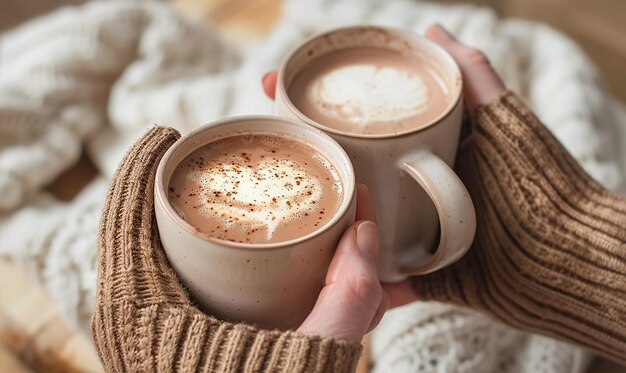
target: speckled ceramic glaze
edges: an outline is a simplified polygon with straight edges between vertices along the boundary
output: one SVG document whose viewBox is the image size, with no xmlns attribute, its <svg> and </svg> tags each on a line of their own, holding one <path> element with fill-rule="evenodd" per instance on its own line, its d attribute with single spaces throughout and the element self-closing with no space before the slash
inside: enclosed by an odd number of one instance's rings
<svg viewBox="0 0 626 373">
<path fill-rule="evenodd" d="M 276 97 L 276 113 L 314 126 L 325 131 L 344 148 L 353 164 L 357 181 L 368 186 L 373 196 L 382 240 L 380 274 L 383 281 L 400 281 L 408 276 L 429 273 L 457 261 L 469 249 L 475 233 L 475 212 L 467 190 L 452 169 L 458 144 L 462 115 L 462 76 L 453 58 L 437 45 L 422 37 L 406 31 L 389 28 L 358 26 L 331 31 L 309 39 L 287 56 L 280 69 Z M 360 46 L 386 48 L 428 60 L 445 81 L 452 97 L 446 109 L 435 119 L 404 132 L 387 134 L 354 134 L 332 129 L 305 116 L 294 106 L 287 94 L 289 85 L 300 70 L 316 57 L 332 51 Z"/>
<path fill-rule="evenodd" d="M 310 312 L 322 287 L 323 280 L 341 235 L 354 220 L 356 206 L 354 173 L 349 158 L 340 146 L 326 134 L 318 129 L 289 119 L 269 116 L 249 116 L 228 118 L 205 125 L 184 136 L 167 151 L 158 167 L 154 192 L 156 217 L 162 243 L 168 259 L 193 298 L 201 308 L 221 319 L 246 322 L 266 328 L 295 329 Z M 202 234 L 178 216 L 169 202 L 166 193 L 170 178 L 176 166 L 190 153 L 208 143 L 224 137 L 255 133 L 286 135 L 313 147 L 331 161 L 341 178 L 344 190 L 342 201 L 334 217 L 317 231 L 293 240 L 269 244 L 245 244 L 215 239 Z"/>
</svg>

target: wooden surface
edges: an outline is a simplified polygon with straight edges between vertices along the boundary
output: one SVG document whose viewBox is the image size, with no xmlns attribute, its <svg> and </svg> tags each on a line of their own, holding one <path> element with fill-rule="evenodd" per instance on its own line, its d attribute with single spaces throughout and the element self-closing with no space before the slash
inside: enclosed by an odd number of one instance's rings
<svg viewBox="0 0 626 373">
<path fill-rule="evenodd" d="M 25 371 L 32 369 L 49 372 L 97 372 L 102 371 L 99 360 L 91 341 L 73 330 L 61 319 L 55 307 L 43 291 L 29 279 L 21 269 L 4 259 L 0 259 L 0 271 L 3 286 L 0 286 L 0 372 L 12 372 L 18 369 Z"/>
<path fill-rule="evenodd" d="M 280 17 L 282 0 L 170 0 L 173 5 L 192 17 L 207 20 L 218 27 L 222 36 L 232 44 L 241 47 L 265 36 Z"/>
<path fill-rule="evenodd" d="M 5 260 L 0 260 L 0 339 L 0 373 L 41 371 L 100 372 L 102 368 L 90 340 L 72 330 L 59 316 L 54 306 L 41 289 L 30 281 L 20 269 Z M 482 5 L 491 4 L 504 15 L 545 21 L 564 31 L 581 43 L 599 66 L 614 92 L 626 102 L 626 6 L 626 0 L 603 0 L 591 2 L 587 0 L 474 0 Z M 193 17 L 208 20 L 216 25 L 225 38 L 234 44 L 241 47 L 264 36 L 279 17 L 281 0 L 170 0 L 175 6 Z M 32 16 L 42 14 L 62 4 L 77 4 L 82 0 L 0 0 L 0 30 L 7 29 Z M 70 200 L 98 173 L 92 163 L 84 153 L 77 165 L 66 172 L 47 188 L 61 200 Z M 618 373 L 626 370 L 599 358 L 588 372 L 595 373 Z M 367 371 L 367 363 L 363 360 L 359 365 L 359 372 Z M 367 348 L 364 356 L 369 356 Z"/>
</svg>

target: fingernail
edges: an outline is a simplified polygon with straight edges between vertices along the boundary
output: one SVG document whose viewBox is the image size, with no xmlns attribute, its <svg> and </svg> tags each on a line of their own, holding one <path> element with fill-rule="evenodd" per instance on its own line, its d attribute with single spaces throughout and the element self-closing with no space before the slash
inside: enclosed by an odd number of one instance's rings
<svg viewBox="0 0 626 373">
<path fill-rule="evenodd" d="M 377 225 L 371 221 L 363 221 L 357 226 L 356 233 L 357 246 L 361 254 L 365 257 L 370 260 L 372 264 L 377 265 L 379 256 L 379 237 Z"/>
</svg>

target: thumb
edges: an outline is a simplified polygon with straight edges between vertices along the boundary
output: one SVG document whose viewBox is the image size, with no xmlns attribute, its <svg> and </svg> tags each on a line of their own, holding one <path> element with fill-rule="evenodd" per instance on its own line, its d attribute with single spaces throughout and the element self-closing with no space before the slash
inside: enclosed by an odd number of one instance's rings
<svg viewBox="0 0 626 373">
<path fill-rule="evenodd" d="M 441 26 L 436 24 L 426 29 L 426 37 L 433 41 L 446 50 L 456 61 L 463 75 L 465 99 L 470 112 L 481 104 L 486 104 L 494 100 L 505 91 L 505 87 L 502 81 L 495 71 L 486 57 L 480 50 L 469 47 L 459 42 L 447 31 Z"/>
<path fill-rule="evenodd" d="M 364 335 L 376 325 L 386 310 L 389 301 L 378 280 L 377 266 L 379 258 L 379 236 L 376 224 L 370 221 L 362 221 L 354 224 L 345 232 L 338 246 L 328 271 L 325 284 L 311 313 L 303 323 L 298 330 L 304 332 L 317 334 L 323 337 L 333 337 L 360 343 Z"/>
</svg>

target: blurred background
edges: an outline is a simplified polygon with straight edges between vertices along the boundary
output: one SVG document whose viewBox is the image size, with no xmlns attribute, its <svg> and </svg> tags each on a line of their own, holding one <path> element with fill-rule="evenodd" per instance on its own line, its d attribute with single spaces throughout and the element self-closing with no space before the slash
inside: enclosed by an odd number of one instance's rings
<svg viewBox="0 0 626 373">
<path fill-rule="evenodd" d="M 612 92 L 624 102 L 626 102 L 626 58 L 626 0 L 465 0 L 440 0 L 439 3 L 471 3 L 491 7 L 501 16 L 527 19 L 544 22 L 560 30 L 579 43 L 601 70 Z M 186 11 L 191 15 L 215 21 L 227 36 L 239 43 L 243 43 L 261 37 L 270 30 L 273 24 L 280 16 L 281 0 L 170 0 L 172 4 Z M 0 31 L 8 29 L 30 18 L 43 14 L 61 6 L 81 4 L 84 0 L 48 0 L 44 1 L 22 0 L 1 0 L 0 5 Z"/>
<path fill-rule="evenodd" d="M 0 372 L 61 371 L 102 371 L 90 340 L 77 333 L 60 318 L 51 302 L 43 291 L 17 266 L 4 259 L 0 259 Z M 544 22 L 562 31 L 578 43 L 598 67 L 608 87 L 615 97 L 626 104 L 626 0 L 468 0 L 462 2 L 491 7 L 502 17 L 514 17 Z M 229 42 L 241 48 L 265 36 L 280 17 L 282 0 L 170 0 L 170 4 L 191 16 L 213 22 Z M 43 15 L 63 6 L 82 4 L 83 0 L 0 0 L 0 32 L 6 31 L 32 18 Z M 77 165 L 65 172 L 46 188 L 61 200 L 71 200 L 98 173 L 87 156 L 83 155 Z M 626 372 L 626 370 L 605 361 L 596 360 L 589 372 Z M 448 0 L 439 2 L 462 3 L 458 1 Z"/>
</svg>

